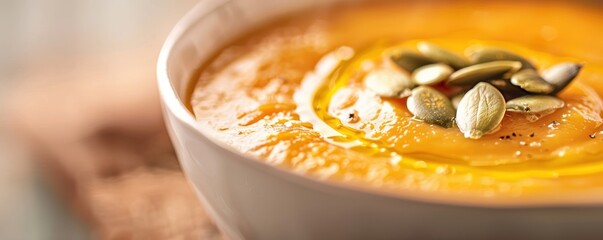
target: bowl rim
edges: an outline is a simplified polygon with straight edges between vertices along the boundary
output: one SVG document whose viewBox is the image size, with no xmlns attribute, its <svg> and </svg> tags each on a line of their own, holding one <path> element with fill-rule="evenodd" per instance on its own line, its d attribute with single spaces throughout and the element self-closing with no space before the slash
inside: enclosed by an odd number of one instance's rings
<svg viewBox="0 0 603 240">
<path fill-rule="evenodd" d="M 380 190 L 374 187 L 360 186 L 339 181 L 322 180 L 307 174 L 303 174 L 273 166 L 258 158 L 238 151 L 233 147 L 218 139 L 210 133 L 211 129 L 198 123 L 194 116 L 180 99 L 169 75 L 168 64 L 173 49 L 179 41 L 198 21 L 202 21 L 204 17 L 226 4 L 231 3 L 233 0 L 210 0 L 199 2 L 184 15 L 173 27 L 160 49 L 156 67 L 157 81 L 160 99 L 164 112 L 164 118 L 168 110 L 178 121 L 195 130 L 195 135 L 205 141 L 235 157 L 234 159 L 265 172 L 285 178 L 298 184 L 315 188 L 326 188 L 330 190 L 347 191 L 352 193 L 394 201 L 404 201 L 432 205 L 462 208 L 499 210 L 530 209 L 560 209 L 594 207 L 603 207 L 603 203 L 589 202 L 572 203 L 568 201 L 560 203 L 535 201 L 525 202 L 520 201 L 496 202 L 484 201 L 484 198 L 476 198 L 469 201 L 468 197 L 461 200 L 440 200 L 444 195 L 428 193 L 437 197 L 422 197 L 410 192 L 397 192 Z M 190 78 L 185 84 L 189 87 Z"/>
</svg>

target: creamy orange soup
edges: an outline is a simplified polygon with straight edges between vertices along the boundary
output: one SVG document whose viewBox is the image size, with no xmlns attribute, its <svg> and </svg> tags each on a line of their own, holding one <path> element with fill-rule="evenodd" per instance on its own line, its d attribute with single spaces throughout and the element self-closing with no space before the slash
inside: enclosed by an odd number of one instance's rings
<svg viewBox="0 0 603 240">
<path fill-rule="evenodd" d="M 415 2 L 377 3 L 334 6 L 281 19 L 226 46 L 210 61 L 202 67 L 191 93 L 190 104 L 199 124 L 209 127 L 213 136 L 243 153 L 280 168 L 315 178 L 401 195 L 456 202 L 491 202 L 505 204 L 603 202 L 603 161 L 602 102 L 599 96 L 603 91 L 603 45 L 600 37 L 603 24 L 603 12 L 596 5 L 556 2 L 529 3 L 502 1 L 490 2 Z M 414 120 L 406 107 L 406 99 L 382 98 L 365 88 L 361 80 L 372 69 L 383 64 L 383 52 L 393 47 L 413 49 L 418 41 L 424 40 L 434 43 L 460 54 L 468 47 L 478 45 L 502 47 L 526 57 L 540 69 L 565 61 L 584 63 L 584 67 L 576 80 L 557 96 L 566 102 L 565 107 L 534 122 L 529 121 L 522 114 L 507 112 L 498 131 L 478 139 L 467 139 L 456 127 L 446 128 Z"/>
</svg>

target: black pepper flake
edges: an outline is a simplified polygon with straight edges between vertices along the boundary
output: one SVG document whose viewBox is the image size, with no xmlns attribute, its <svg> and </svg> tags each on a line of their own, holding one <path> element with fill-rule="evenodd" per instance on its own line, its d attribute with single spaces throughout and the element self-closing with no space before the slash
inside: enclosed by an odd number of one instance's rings
<svg viewBox="0 0 603 240">
<path fill-rule="evenodd" d="M 513 132 L 512 135 L 514 137 L 516 137 L 517 136 L 515 132 Z"/>
<path fill-rule="evenodd" d="M 500 138 L 499 136 L 500 140 L 504 140 L 505 138 L 505 136 L 500 136 Z"/>
<path fill-rule="evenodd" d="M 511 138 L 508 134 L 506 137 L 505 135 L 505 139 L 510 139 Z"/>
<path fill-rule="evenodd" d="M 355 111 L 348 113 L 348 117 L 347 122 L 350 123 L 357 123 L 359 121 L 359 117 L 357 112 Z"/>
<path fill-rule="evenodd" d="M 593 133 L 588 136 L 592 139 L 595 139 L 596 137 L 596 133 Z"/>
<path fill-rule="evenodd" d="M 532 138 L 535 136 L 535 133 L 532 133 L 528 136 Z"/>
</svg>

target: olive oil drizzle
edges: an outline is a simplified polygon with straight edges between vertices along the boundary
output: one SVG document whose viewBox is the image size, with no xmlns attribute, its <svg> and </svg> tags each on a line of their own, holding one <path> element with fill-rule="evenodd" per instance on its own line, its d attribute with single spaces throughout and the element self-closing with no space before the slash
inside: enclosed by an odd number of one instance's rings
<svg viewBox="0 0 603 240">
<path fill-rule="evenodd" d="M 341 62 L 330 75 L 326 77 L 324 83 L 317 90 L 312 102 L 315 113 L 322 121 L 342 135 L 340 136 L 332 136 L 329 140 L 336 142 L 350 142 L 355 141 L 358 143 L 349 147 L 350 149 L 359 150 L 364 153 L 368 153 L 373 156 L 378 157 L 398 157 L 398 153 L 389 147 L 385 147 L 383 142 L 370 139 L 366 137 L 365 132 L 345 126 L 338 118 L 331 116 L 328 112 L 329 105 L 334 95 L 338 90 L 347 85 L 353 73 L 352 69 L 360 69 L 361 65 L 364 60 L 371 59 L 381 55 L 384 48 L 384 44 L 376 44 L 366 49 L 348 60 Z"/>
<path fill-rule="evenodd" d="M 439 167 L 454 168 L 456 173 L 471 173 L 479 175 L 485 175 L 508 181 L 529 178 L 541 178 L 548 179 L 563 176 L 570 176 L 592 174 L 603 172 L 603 165 L 598 161 L 584 160 L 582 164 L 574 164 L 570 166 L 554 166 L 544 167 L 539 170 L 520 170 L 522 165 L 529 165 L 534 164 L 516 159 L 502 159 L 491 164 L 481 166 L 472 164 L 471 161 L 442 153 L 424 152 L 399 152 L 381 141 L 367 138 L 364 131 L 359 130 L 346 126 L 337 118 L 328 113 L 329 105 L 333 97 L 338 90 L 348 85 L 351 78 L 361 68 L 364 61 L 377 59 L 390 48 L 385 43 L 381 42 L 366 48 L 347 60 L 343 60 L 323 81 L 321 85 L 317 87 L 311 103 L 316 117 L 339 134 L 326 136 L 326 140 L 334 144 L 375 157 L 398 159 L 401 161 L 390 161 L 403 167 L 416 168 L 419 164 L 424 171 L 436 172 Z M 414 44 L 419 41 L 409 41 L 398 46 L 406 46 Z M 553 156 L 541 160 L 544 161 L 552 160 Z M 590 157 L 595 159 L 602 154 Z"/>
</svg>

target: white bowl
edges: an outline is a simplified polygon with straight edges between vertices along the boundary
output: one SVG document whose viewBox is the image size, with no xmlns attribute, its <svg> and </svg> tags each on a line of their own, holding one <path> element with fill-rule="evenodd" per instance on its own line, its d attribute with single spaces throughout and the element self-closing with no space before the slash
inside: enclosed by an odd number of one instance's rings
<svg viewBox="0 0 603 240">
<path fill-rule="evenodd" d="M 537 207 L 531 206 L 493 207 L 439 203 L 383 194 L 320 181 L 275 168 L 263 162 L 244 155 L 207 134 L 211 129 L 195 122 L 194 116 L 187 110 L 182 102 L 195 70 L 226 43 L 240 36 L 259 24 L 287 13 L 321 4 L 329 4 L 337 0 L 297 0 L 293 1 L 273 0 L 204 0 L 193 9 L 174 27 L 161 52 L 158 64 L 158 81 L 168 129 L 182 166 L 190 182 L 196 190 L 201 201 L 224 234 L 231 239 L 461 239 L 603 239 L 603 227 L 598 227 L 603 220 L 603 208 L 594 206 L 555 206 Z"/>
</svg>

